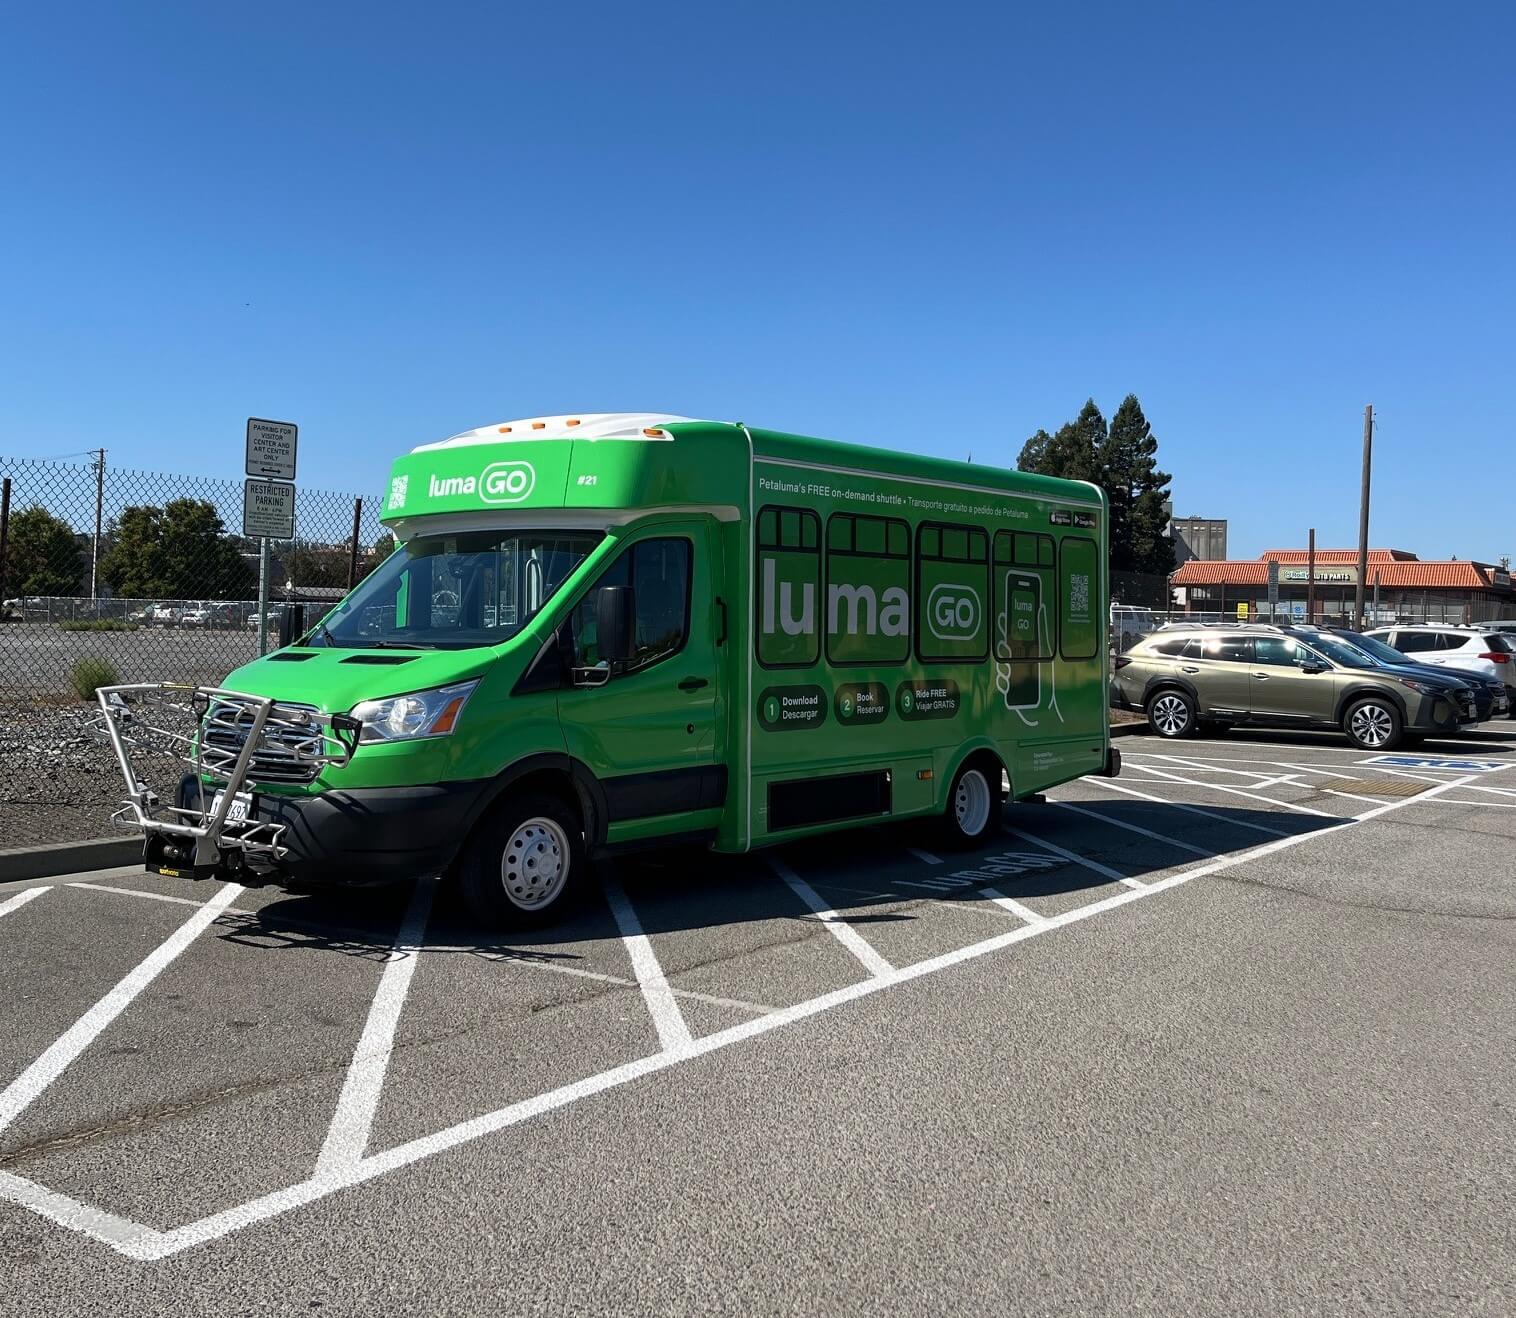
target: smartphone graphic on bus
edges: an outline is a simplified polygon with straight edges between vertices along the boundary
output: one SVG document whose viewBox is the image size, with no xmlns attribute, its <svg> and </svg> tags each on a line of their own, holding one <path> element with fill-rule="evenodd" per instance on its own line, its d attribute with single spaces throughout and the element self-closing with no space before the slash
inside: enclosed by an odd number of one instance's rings
<svg viewBox="0 0 1516 1318">
<path fill-rule="evenodd" d="M 1003 595 L 1006 610 L 1005 639 L 1010 673 L 1008 690 L 1005 695 L 1006 707 L 1012 709 L 1036 709 L 1040 704 L 1041 667 L 1038 660 L 1042 653 L 1039 633 L 1042 613 L 1042 583 L 1038 574 L 1013 570 L 1006 572 Z"/>
</svg>

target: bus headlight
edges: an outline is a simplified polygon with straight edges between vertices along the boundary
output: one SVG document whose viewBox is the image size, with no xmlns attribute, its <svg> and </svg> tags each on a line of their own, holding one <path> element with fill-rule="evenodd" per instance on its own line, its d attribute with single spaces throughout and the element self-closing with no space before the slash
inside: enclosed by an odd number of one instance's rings
<svg viewBox="0 0 1516 1318">
<path fill-rule="evenodd" d="M 362 723 L 361 744 L 446 736 L 453 732 L 462 709 L 478 684 L 475 680 L 467 682 L 383 699 L 361 702 L 352 709 L 351 715 Z"/>
</svg>

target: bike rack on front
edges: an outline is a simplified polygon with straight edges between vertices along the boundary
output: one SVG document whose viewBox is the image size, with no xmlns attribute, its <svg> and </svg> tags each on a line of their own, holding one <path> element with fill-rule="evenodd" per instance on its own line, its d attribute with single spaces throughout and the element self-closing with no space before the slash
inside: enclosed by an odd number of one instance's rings
<svg viewBox="0 0 1516 1318">
<path fill-rule="evenodd" d="M 174 876 L 209 877 L 235 856 L 237 868 L 273 869 L 284 856 L 284 823 L 233 817 L 234 807 L 244 793 L 271 785 L 311 782 L 324 767 L 347 765 L 357 747 L 362 725 L 347 714 L 323 714 L 311 706 L 206 686 L 158 682 L 99 687 L 97 694 L 102 713 L 90 727 L 108 737 L 127 787 L 127 797 L 111 819 L 118 826 L 141 829 L 145 839 L 145 860 L 149 869 Z M 181 777 L 186 767 L 192 775 L 194 799 L 168 806 L 138 771 L 134 756 L 169 761 Z M 181 785 L 175 780 L 168 799 L 179 801 Z"/>
</svg>

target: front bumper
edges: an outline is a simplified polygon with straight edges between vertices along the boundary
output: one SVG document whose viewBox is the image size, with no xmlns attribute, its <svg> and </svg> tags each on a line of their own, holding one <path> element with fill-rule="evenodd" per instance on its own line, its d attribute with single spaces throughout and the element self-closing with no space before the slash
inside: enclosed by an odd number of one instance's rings
<svg viewBox="0 0 1516 1318">
<path fill-rule="evenodd" d="M 389 788 L 355 788 L 302 796 L 255 793 L 252 819 L 283 826 L 280 860 L 257 871 L 264 877 L 301 886 L 373 886 L 394 883 L 444 871 L 453 863 L 472 825 L 488 785 L 484 780 Z M 192 774 L 180 782 L 180 805 L 192 809 L 199 801 L 199 788 Z"/>
<path fill-rule="evenodd" d="M 1472 692 L 1465 694 L 1439 693 L 1422 695 L 1419 701 L 1408 706 L 1406 731 L 1454 733 L 1478 723 L 1479 719 Z"/>
</svg>

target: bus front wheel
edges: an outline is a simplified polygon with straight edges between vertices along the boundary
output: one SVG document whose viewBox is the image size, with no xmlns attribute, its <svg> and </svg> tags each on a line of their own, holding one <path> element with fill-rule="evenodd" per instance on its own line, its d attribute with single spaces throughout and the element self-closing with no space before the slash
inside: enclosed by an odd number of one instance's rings
<svg viewBox="0 0 1516 1318">
<path fill-rule="evenodd" d="M 971 760 L 960 769 L 949 793 L 943 823 L 947 844 L 958 849 L 970 849 L 978 846 L 999 830 L 1001 799 L 999 771 L 988 772 L 985 763 Z"/>
<path fill-rule="evenodd" d="M 567 803 L 553 795 L 535 793 L 507 799 L 499 804 L 472 840 L 459 874 L 464 896 L 473 915 L 489 927 L 535 927 L 554 922 L 577 903 L 586 884 L 588 865 L 581 820 Z"/>
</svg>

